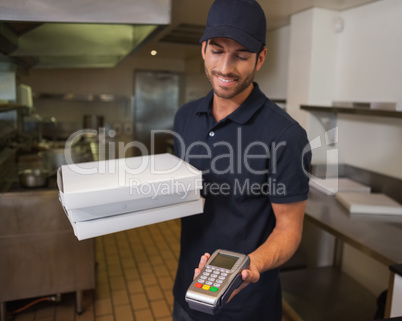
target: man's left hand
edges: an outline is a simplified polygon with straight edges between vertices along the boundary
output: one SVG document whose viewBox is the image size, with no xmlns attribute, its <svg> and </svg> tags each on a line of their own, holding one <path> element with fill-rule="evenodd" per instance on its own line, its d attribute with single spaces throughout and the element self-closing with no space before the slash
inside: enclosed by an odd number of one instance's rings
<svg viewBox="0 0 402 321">
<path fill-rule="evenodd" d="M 249 269 L 246 269 L 241 272 L 243 282 L 242 283 L 236 290 L 234 290 L 227 302 L 228 302 L 237 294 L 243 289 L 251 283 L 256 283 L 258 282 L 260 278 L 260 274 L 258 270 L 255 265 L 251 262 L 250 261 L 250 265 Z"/>
</svg>

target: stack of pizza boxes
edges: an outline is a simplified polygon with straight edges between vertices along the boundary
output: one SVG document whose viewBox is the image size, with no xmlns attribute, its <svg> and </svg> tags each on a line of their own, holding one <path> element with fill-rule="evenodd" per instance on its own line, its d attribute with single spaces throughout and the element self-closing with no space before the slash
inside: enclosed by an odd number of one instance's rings
<svg viewBox="0 0 402 321">
<path fill-rule="evenodd" d="M 203 210 L 203 200 L 200 193 L 202 186 L 202 173 L 188 163 L 170 154 L 151 155 L 75 164 L 62 165 L 58 170 L 57 178 L 60 200 L 77 238 L 81 240 L 107 234 L 190 215 L 201 214 Z"/>
</svg>

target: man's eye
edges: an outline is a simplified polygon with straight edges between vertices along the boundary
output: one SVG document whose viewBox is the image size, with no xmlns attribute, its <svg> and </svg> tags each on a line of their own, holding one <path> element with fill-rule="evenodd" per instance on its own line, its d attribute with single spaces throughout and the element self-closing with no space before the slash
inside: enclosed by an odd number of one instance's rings
<svg viewBox="0 0 402 321">
<path fill-rule="evenodd" d="M 237 56 L 237 58 L 243 61 L 246 61 L 248 59 L 248 55 L 247 57 L 243 56 Z"/>
<path fill-rule="evenodd" d="M 212 51 L 213 54 L 220 54 L 223 52 L 219 51 Z"/>
</svg>

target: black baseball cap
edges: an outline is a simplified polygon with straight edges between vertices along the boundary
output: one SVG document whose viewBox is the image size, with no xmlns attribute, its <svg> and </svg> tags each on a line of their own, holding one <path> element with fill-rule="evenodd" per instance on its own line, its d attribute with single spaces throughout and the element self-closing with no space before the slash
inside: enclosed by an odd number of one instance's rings
<svg viewBox="0 0 402 321">
<path fill-rule="evenodd" d="M 212 38 L 216 38 L 220 37 L 229 38 L 236 41 L 242 45 L 248 50 L 253 53 L 258 52 L 265 43 L 266 37 L 266 20 L 264 12 L 256 0 L 215 0 L 211 7 L 208 15 L 207 24 L 203 34 L 200 40 L 200 43 Z"/>
</svg>

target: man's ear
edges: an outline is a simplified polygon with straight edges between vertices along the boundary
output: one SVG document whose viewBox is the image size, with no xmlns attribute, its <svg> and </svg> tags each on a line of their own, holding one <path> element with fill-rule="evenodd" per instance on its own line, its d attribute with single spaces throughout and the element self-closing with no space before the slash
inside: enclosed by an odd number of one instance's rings
<svg viewBox="0 0 402 321">
<path fill-rule="evenodd" d="M 205 42 L 202 42 L 201 52 L 203 60 L 205 60 L 205 55 L 207 43 L 207 41 L 203 41 Z"/>
<path fill-rule="evenodd" d="M 256 67 L 256 71 L 258 71 L 262 66 L 266 58 L 267 54 L 267 48 L 264 48 L 259 55 L 257 60 Z"/>
</svg>

